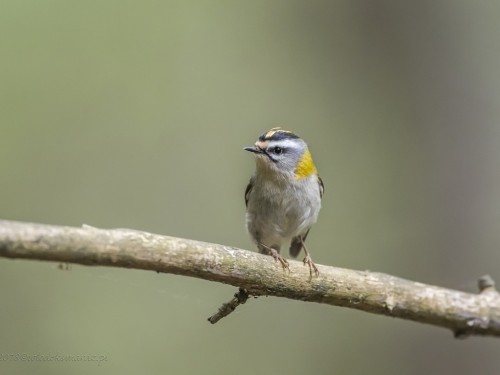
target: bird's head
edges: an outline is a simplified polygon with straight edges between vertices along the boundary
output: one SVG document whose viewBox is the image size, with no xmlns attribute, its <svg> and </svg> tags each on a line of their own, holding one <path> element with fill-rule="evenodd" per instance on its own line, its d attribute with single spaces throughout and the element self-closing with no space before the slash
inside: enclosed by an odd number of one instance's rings
<svg viewBox="0 0 500 375">
<path fill-rule="evenodd" d="M 257 173 L 262 173 L 280 176 L 292 176 L 297 179 L 305 178 L 313 174 L 317 174 L 317 170 L 307 145 L 300 137 L 289 131 L 284 130 L 280 128 L 273 128 L 260 136 L 253 146 L 245 147 L 244 150 L 254 153 L 256 160 Z"/>
</svg>

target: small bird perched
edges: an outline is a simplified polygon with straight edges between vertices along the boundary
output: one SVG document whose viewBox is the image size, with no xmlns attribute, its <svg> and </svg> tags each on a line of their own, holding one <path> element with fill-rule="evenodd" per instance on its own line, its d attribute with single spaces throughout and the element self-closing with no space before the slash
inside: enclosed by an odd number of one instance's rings
<svg viewBox="0 0 500 375">
<path fill-rule="evenodd" d="M 310 276 L 314 273 L 318 276 L 319 272 L 312 260 L 305 246 L 304 242 L 312 225 L 316 222 L 321 206 L 321 201 L 324 189 L 323 182 L 319 176 L 306 143 L 299 137 L 293 133 L 279 128 L 273 128 L 260 136 L 254 146 L 243 148 L 255 154 L 256 169 L 245 191 L 246 213 L 246 227 L 261 253 L 269 255 L 282 264 L 283 269 L 289 268 L 288 263 L 280 254 L 281 245 L 285 242 L 290 242 L 290 255 L 295 258 L 304 248 L 305 256 L 303 262 L 309 266 Z"/>
</svg>

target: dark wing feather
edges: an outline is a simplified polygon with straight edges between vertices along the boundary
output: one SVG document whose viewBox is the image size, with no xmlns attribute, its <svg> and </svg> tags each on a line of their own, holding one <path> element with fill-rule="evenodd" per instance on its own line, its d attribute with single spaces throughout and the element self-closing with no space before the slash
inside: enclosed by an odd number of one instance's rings
<svg viewBox="0 0 500 375">
<path fill-rule="evenodd" d="M 322 197 L 324 193 L 324 184 L 321 178 L 318 175 L 318 180 L 320 191 L 320 196 L 322 199 Z"/>
<path fill-rule="evenodd" d="M 246 188 L 244 198 L 245 196 L 245 204 L 247 208 L 248 204 L 249 197 L 253 187 L 253 178 L 251 178 Z"/>
</svg>

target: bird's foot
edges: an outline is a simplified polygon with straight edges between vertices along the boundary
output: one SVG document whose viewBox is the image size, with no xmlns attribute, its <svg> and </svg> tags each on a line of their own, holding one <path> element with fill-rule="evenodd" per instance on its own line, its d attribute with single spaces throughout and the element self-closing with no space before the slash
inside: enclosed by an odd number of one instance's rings
<svg viewBox="0 0 500 375">
<path fill-rule="evenodd" d="M 282 256 L 274 249 L 271 248 L 270 253 L 270 254 L 274 259 L 277 263 L 279 261 L 284 271 L 287 270 L 290 272 L 289 264 L 287 260 Z"/>
<path fill-rule="evenodd" d="M 308 265 L 310 273 L 310 281 L 312 280 L 313 272 L 314 270 L 314 274 L 318 277 L 319 277 L 319 271 L 314 263 L 311 258 L 304 242 L 304 238 L 301 238 L 301 242 L 305 253 L 305 257 L 303 260 L 304 265 Z"/>
<path fill-rule="evenodd" d="M 259 247 L 259 251 L 262 253 L 267 254 L 273 257 L 276 262 L 278 262 L 279 261 L 283 269 L 284 270 L 288 270 L 290 273 L 289 265 L 288 261 L 283 257 L 279 254 L 279 251 L 273 248 L 258 242 Z"/>
<path fill-rule="evenodd" d="M 304 265 L 308 265 L 310 273 L 310 280 L 312 280 L 313 273 L 313 271 L 317 278 L 318 276 L 319 278 L 319 271 L 314 263 L 311 258 L 308 252 L 303 260 Z"/>
</svg>

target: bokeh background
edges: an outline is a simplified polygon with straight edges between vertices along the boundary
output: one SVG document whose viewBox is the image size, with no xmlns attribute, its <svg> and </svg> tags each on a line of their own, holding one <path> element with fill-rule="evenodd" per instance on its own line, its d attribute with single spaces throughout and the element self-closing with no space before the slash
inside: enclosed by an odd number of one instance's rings
<svg viewBox="0 0 500 375">
<path fill-rule="evenodd" d="M 302 1 L 286 0 L 226 1 L 65 1 L 3 0 L 0 4 L 0 218 L 72 226 L 87 224 L 104 228 L 129 228 L 247 248 L 253 248 L 244 228 L 243 192 L 253 168 L 252 156 L 241 150 L 269 128 L 280 124 L 302 136 L 309 143 L 326 187 L 322 213 L 307 242 L 317 263 L 384 272 L 427 283 L 474 292 L 478 276 L 488 273 L 500 281 L 500 3 L 493 1 Z M 268 297 L 252 301 L 213 327 L 205 319 L 235 292 L 234 287 L 178 276 L 130 270 L 74 266 L 68 271 L 59 270 L 56 264 L 0 259 L 0 354 L 105 355 L 107 360 L 99 363 L 0 361 L 1 374 L 121 374 L 125 373 L 172 374 L 304 374 L 498 374 L 500 370 L 500 340 L 489 338 L 454 339 L 448 330 L 341 308 Z"/>
</svg>

